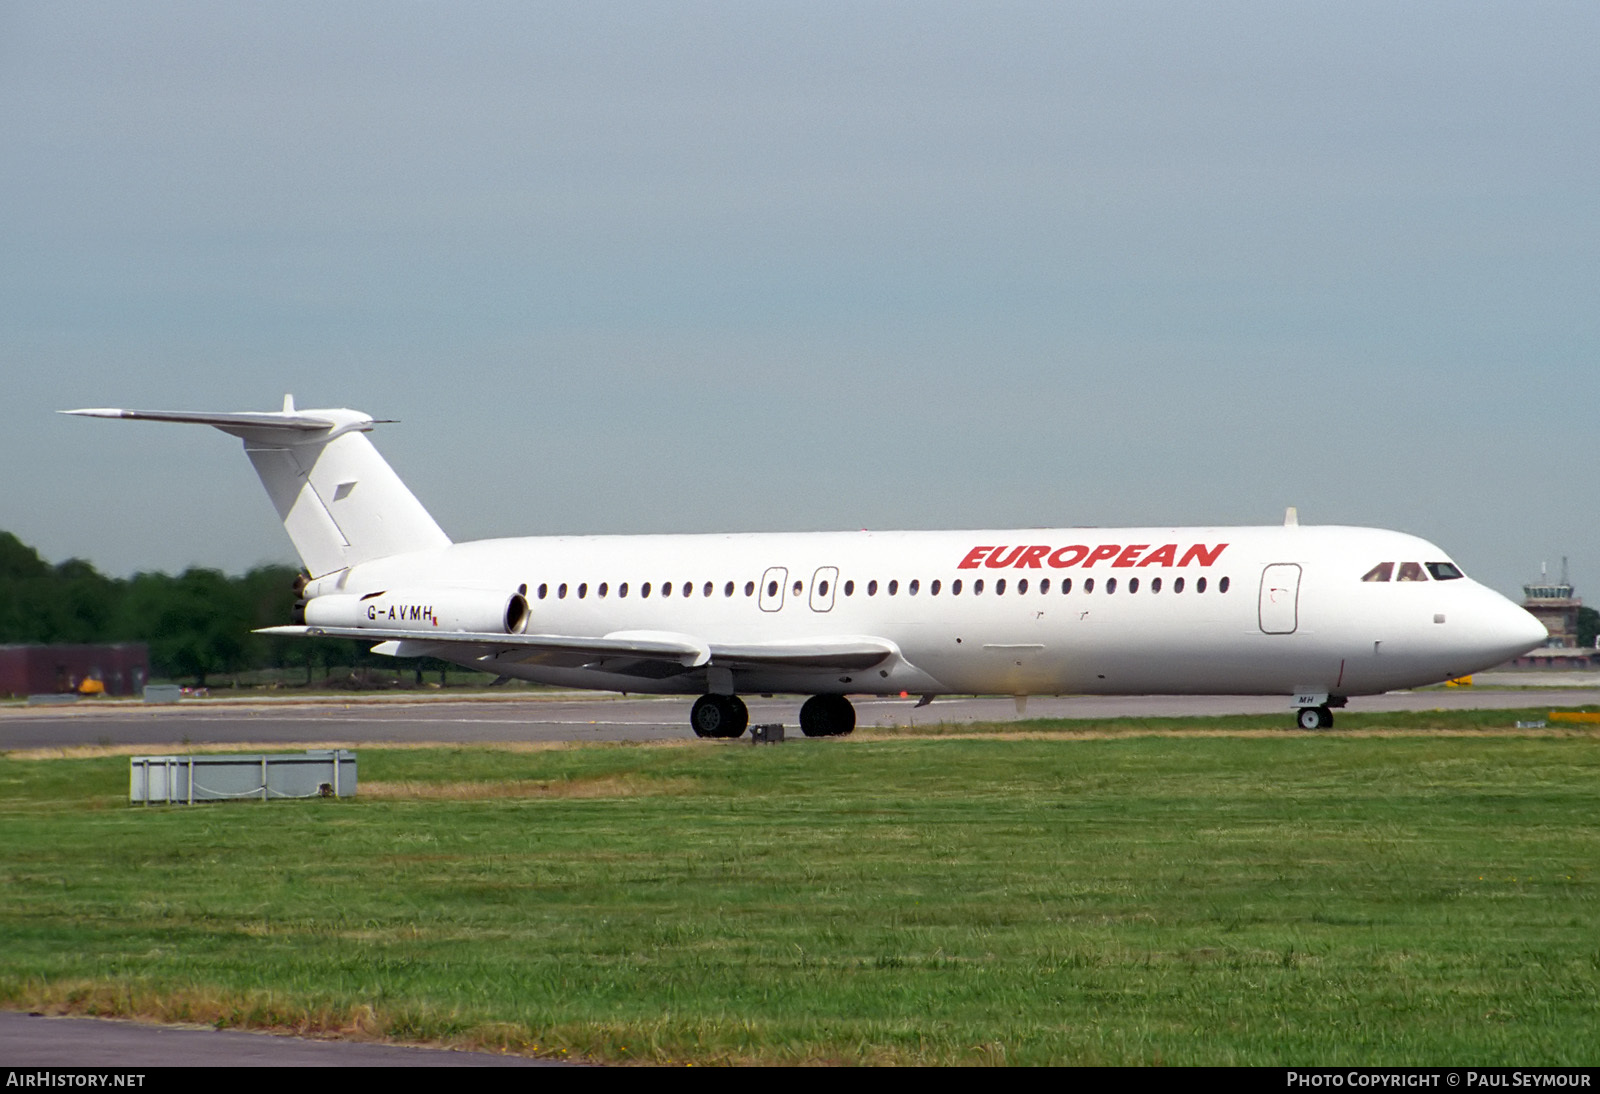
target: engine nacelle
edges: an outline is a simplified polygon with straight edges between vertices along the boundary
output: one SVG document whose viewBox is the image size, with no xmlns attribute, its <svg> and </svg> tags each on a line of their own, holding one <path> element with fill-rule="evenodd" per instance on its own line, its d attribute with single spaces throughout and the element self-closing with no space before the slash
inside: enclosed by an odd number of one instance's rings
<svg viewBox="0 0 1600 1094">
<path fill-rule="evenodd" d="M 523 633 L 529 620 L 529 605 L 523 594 L 464 589 L 390 589 L 364 595 L 334 594 L 319 596 L 305 602 L 304 623 L 311 626 L 438 632 L 442 631 L 509 634 Z"/>
</svg>

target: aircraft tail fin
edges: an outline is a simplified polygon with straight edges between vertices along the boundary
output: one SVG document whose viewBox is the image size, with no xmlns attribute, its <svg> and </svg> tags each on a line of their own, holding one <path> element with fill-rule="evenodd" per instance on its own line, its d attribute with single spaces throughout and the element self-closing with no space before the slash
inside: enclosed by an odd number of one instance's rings
<svg viewBox="0 0 1600 1094">
<path fill-rule="evenodd" d="M 382 421 L 349 409 L 296 410 L 292 397 L 286 394 L 282 411 L 217 413 L 96 408 L 63 411 L 72 415 L 210 425 L 243 440 L 244 447 L 311 577 L 316 578 L 361 563 L 393 555 L 448 546 L 451 541 L 364 435 Z"/>
</svg>

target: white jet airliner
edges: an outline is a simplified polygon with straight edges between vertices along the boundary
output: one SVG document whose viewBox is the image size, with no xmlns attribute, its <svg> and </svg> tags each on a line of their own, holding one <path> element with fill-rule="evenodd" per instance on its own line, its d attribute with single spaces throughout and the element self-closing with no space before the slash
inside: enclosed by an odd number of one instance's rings
<svg viewBox="0 0 1600 1094">
<path fill-rule="evenodd" d="M 297 410 L 287 396 L 281 412 L 239 413 L 82 409 L 76 415 L 205 424 L 240 437 L 306 568 L 295 625 L 267 628 L 268 633 L 372 640 L 374 652 L 400 657 L 432 657 L 507 677 L 580 688 L 698 695 L 689 722 L 700 736 L 738 737 L 749 719 L 739 694 L 809 694 L 799 713 L 802 731 L 815 737 L 849 733 L 856 721 L 848 695 L 1010 694 L 1122 694 L 1281 694 L 1290 697 L 1300 727 L 1325 729 L 1348 697 L 1440 682 L 1500 663 L 1545 642 L 1547 629 L 1522 608 L 1463 575 L 1440 548 L 1408 534 L 1368 528 L 1298 526 L 1234 527 L 542 537 L 453 543 L 364 436 L 379 421 L 350 409 Z"/>
</svg>

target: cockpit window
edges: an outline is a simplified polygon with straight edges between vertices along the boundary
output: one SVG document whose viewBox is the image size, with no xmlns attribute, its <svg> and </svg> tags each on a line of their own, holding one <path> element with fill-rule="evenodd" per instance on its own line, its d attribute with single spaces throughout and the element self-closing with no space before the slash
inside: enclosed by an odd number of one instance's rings
<svg viewBox="0 0 1600 1094">
<path fill-rule="evenodd" d="M 1401 562 L 1397 581 L 1401 582 L 1412 581 L 1427 581 L 1427 576 L 1421 565 L 1415 562 Z"/>
<path fill-rule="evenodd" d="M 1454 564 L 1447 562 L 1430 562 L 1425 565 L 1435 580 L 1449 580 L 1465 577 L 1462 573 Z"/>
<path fill-rule="evenodd" d="M 1361 578 L 1362 582 L 1387 582 L 1391 580 L 1394 564 L 1390 562 L 1384 562 L 1376 565 Z"/>
</svg>

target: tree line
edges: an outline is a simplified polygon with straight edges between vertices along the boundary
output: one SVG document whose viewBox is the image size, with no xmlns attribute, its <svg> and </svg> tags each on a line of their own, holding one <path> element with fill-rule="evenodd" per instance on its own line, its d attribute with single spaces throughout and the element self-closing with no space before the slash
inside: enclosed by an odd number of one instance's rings
<svg viewBox="0 0 1600 1094">
<path fill-rule="evenodd" d="M 304 670 L 307 684 L 341 670 L 380 668 L 405 673 L 433 667 L 371 655 L 366 644 L 336 640 L 313 640 L 254 634 L 253 629 L 290 623 L 297 570 L 285 565 L 260 566 L 241 576 L 228 576 L 217 570 L 193 567 L 178 575 L 139 573 L 128 579 L 106 577 L 85 560 L 74 558 L 52 566 L 10 532 L 0 532 L 0 644 L 89 644 L 138 641 L 148 644 L 152 677 L 207 683 L 210 678 L 262 669 Z"/>
</svg>

